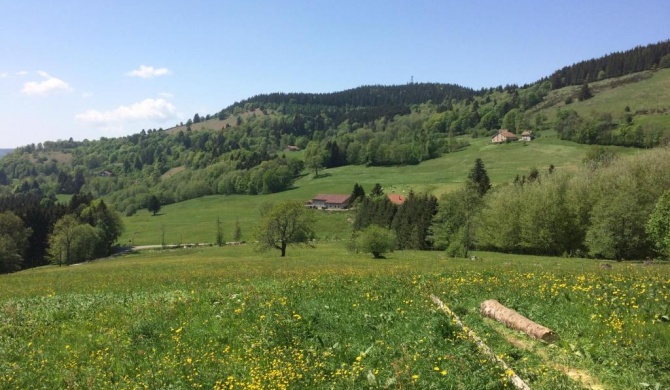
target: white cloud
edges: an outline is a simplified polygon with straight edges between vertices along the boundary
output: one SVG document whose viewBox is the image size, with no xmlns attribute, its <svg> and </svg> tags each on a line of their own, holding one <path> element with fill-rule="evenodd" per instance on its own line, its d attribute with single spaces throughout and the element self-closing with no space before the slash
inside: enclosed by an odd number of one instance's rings
<svg viewBox="0 0 670 390">
<path fill-rule="evenodd" d="M 93 96 L 93 93 L 87 91 L 83 91 L 81 95 L 83 99 L 87 99 Z"/>
<path fill-rule="evenodd" d="M 128 106 L 120 106 L 115 109 L 107 111 L 87 110 L 86 112 L 75 115 L 76 120 L 100 126 L 110 126 L 115 124 L 148 120 L 165 121 L 178 118 L 177 109 L 173 104 L 163 99 L 153 99 L 149 98 Z"/>
<path fill-rule="evenodd" d="M 169 69 L 165 68 L 155 68 L 152 66 L 140 65 L 140 67 L 127 73 L 126 75 L 133 77 L 147 78 L 151 78 L 161 76 L 168 75 L 171 73 Z"/>
<path fill-rule="evenodd" d="M 8 78 L 9 76 L 10 75 L 6 72 L 2 72 L 1 74 L 0 72 L 0 78 Z"/>
<path fill-rule="evenodd" d="M 15 74 L 20 77 L 28 75 L 28 72 L 26 71 L 20 71 Z"/>
<path fill-rule="evenodd" d="M 159 96 L 167 99 L 175 97 L 174 96 L 174 94 L 167 92 L 162 92 L 157 95 Z"/>
<path fill-rule="evenodd" d="M 32 81 L 24 83 L 23 87 L 21 91 L 23 94 L 31 96 L 44 96 L 52 92 L 63 91 L 71 91 L 72 89 L 69 84 L 60 79 L 51 76 L 45 72 L 39 70 L 38 75 L 45 79 L 42 81 Z M 18 72 L 19 76 L 22 72 Z"/>
</svg>

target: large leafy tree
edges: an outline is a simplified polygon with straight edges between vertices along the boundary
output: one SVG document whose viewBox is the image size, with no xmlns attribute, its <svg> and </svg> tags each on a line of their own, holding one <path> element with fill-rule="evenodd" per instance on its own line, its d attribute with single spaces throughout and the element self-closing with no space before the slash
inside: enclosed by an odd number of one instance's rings
<svg viewBox="0 0 670 390">
<path fill-rule="evenodd" d="M 360 233 L 356 239 L 356 246 L 357 250 L 362 252 L 371 253 L 374 258 L 384 258 L 383 253 L 392 252 L 396 244 L 396 235 L 392 230 L 375 225 L 370 225 Z"/>
<path fill-rule="evenodd" d="M 477 192 L 473 190 L 469 185 L 464 188 L 444 195 L 440 200 L 437 211 L 433 218 L 433 223 L 430 229 L 431 237 L 434 247 L 441 249 L 445 249 L 450 256 L 459 257 L 467 257 L 468 253 L 472 248 L 474 244 L 475 219 L 481 211 L 482 205 L 482 199 Z"/>
<path fill-rule="evenodd" d="M 267 205 L 261 208 L 261 220 L 256 231 L 255 237 L 257 241 L 259 250 L 277 249 L 281 251 L 281 257 L 285 257 L 287 248 L 289 244 L 307 244 L 315 236 L 313 228 L 315 221 L 313 212 L 305 207 L 301 202 L 297 201 L 287 200 L 274 205 Z"/>
<path fill-rule="evenodd" d="M 657 250 L 663 255 L 670 258 L 670 191 L 666 191 L 659 199 L 646 225 L 646 231 Z"/>
<path fill-rule="evenodd" d="M 102 232 L 98 229 L 86 223 L 81 223 L 73 214 L 67 214 L 55 223 L 53 232 L 49 237 L 49 252 L 52 262 L 59 265 L 66 264 L 68 265 L 94 258 L 96 249 L 101 239 Z"/>
<path fill-rule="evenodd" d="M 304 157 L 305 161 L 305 166 L 309 169 L 315 172 L 314 176 L 318 178 L 318 171 L 324 167 L 325 159 L 326 159 L 325 152 L 317 141 L 311 141 L 307 146 Z"/>
<path fill-rule="evenodd" d="M 118 213 L 108 208 L 104 201 L 100 201 L 92 203 L 82 211 L 80 215 L 82 220 L 86 222 L 90 225 L 99 229 L 102 235 L 96 250 L 96 255 L 101 257 L 111 254 L 112 248 L 115 243 L 123 232 L 123 223 Z"/>
<path fill-rule="evenodd" d="M 32 233 L 32 229 L 26 227 L 21 219 L 11 212 L 7 211 L 0 214 L 0 272 L 12 272 L 20 269 L 28 244 L 28 239 Z"/>
</svg>

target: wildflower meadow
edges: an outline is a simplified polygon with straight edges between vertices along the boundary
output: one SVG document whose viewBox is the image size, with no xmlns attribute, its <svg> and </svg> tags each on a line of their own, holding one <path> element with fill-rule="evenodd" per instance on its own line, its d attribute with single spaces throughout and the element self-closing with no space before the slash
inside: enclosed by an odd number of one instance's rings
<svg viewBox="0 0 670 390">
<path fill-rule="evenodd" d="M 446 258 L 443 253 L 399 251 L 382 260 L 351 254 L 337 244 L 323 244 L 314 249 L 297 249 L 281 260 L 272 253 L 260 255 L 246 246 L 146 252 L 69 267 L 51 266 L 0 276 L 0 389 L 299 389 L 511 389 L 510 375 L 517 374 L 534 389 L 633 388 L 668 388 L 670 384 L 670 268 L 667 264 L 611 263 L 602 268 L 598 261 L 479 253 L 477 261 Z M 559 339 L 552 344 L 540 343 L 480 315 L 479 303 L 492 298 L 555 331 Z M 510 367 L 506 370 L 481 353 L 460 326 L 431 303 L 430 294 L 436 295 Z"/>
</svg>

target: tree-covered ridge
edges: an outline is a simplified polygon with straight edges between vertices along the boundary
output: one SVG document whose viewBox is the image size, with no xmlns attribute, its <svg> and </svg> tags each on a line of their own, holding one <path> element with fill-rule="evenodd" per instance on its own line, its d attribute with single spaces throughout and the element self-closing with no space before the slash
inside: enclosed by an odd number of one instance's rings
<svg viewBox="0 0 670 390">
<path fill-rule="evenodd" d="M 432 101 L 437 103 L 452 99 L 461 100 L 475 96 L 476 92 L 470 88 L 452 84 L 428 83 L 411 83 L 403 85 L 381 86 L 383 85 L 362 86 L 344 91 L 327 93 L 282 93 L 260 94 L 232 105 L 223 111 L 231 111 L 238 107 L 248 109 L 248 104 L 257 105 L 294 105 L 349 108 L 384 106 L 392 107 L 397 106 L 409 106 Z"/>
<path fill-rule="evenodd" d="M 639 46 L 626 51 L 612 53 L 598 58 L 587 60 L 565 67 L 553 73 L 548 77 L 539 81 L 550 80 L 553 89 L 559 89 L 566 86 L 579 85 L 605 79 L 618 77 L 634 73 L 660 68 L 670 67 L 670 40 L 657 43 L 644 46 Z"/>
</svg>

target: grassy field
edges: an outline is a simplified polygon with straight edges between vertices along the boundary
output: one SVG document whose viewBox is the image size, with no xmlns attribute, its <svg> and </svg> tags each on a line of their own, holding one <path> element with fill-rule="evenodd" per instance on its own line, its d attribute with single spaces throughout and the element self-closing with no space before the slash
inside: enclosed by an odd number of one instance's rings
<svg viewBox="0 0 670 390">
<path fill-rule="evenodd" d="M 341 244 L 330 243 L 311 248 L 290 249 L 284 260 L 277 253 L 257 254 L 248 246 L 160 251 L 129 255 L 70 267 L 47 266 L 0 277 L 0 389 L 58 388 L 210 388 L 221 389 L 302 388 L 328 389 L 393 388 L 440 389 L 511 389 L 508 373 L 481 354 L 460 328 L 434 306 L 428 295 L 436 294 L 534 389 L 630 388 L 665 388 L 670 385 L 670 329 L 667 320 L 670 310 L 670 267 L 666 264 L 651 265 L 611 263 L 612 269 L 601 268 L 596 261 L 478 253 L 478 261 L 449 259 L 439 252 L 395 251 L 384 261 L 347 253 Z M 478 308 L 481 301 L 493 298 L 557 332 L 559 339 L 554 345 L 539 343 L 480 316 Z"/>
<path fill-rule="evenodd" d="M 212 196 L 164 206 L 159 215 L 153 217 L 145 209 L 131 217 L 124 218 L 126 229 L 119 243 L 139 245 L 162 244 L 164 235 L 166 244 L 205 242 L 214 242 L 217 216 L 222 220 L 225 239 L 230 242 L 235 223 L 238 218 L 244 240 L 249 240 L 259 215 L 258 208 L 264 202 L 291 199 L 305 201 L 320 193 L 351 193 L 354 184 L 359 183 L 369 192 L 375 183 L 382 184 L 386 193 L 408 193 L 410 189 L 419 192 L 428 192 L 438 196 L 462 185 L 477 157 L 482 158 L 492 182 L 496 184 L 512 181 L 516 175 L 526 175 L 534 166 L 544 172 L 552 164 L 559 170 L 576 170 L 589 146 L 558 140 L 553 133 L 548 131 L 531 143 L 520 142 L 493 146 L 488 138 L 470 139 L 471 145 L 464 150 L 449 154 L 437 159 L 426 161 L 416 166 L 380 167 L 349 166 L 326 170 L 316 179 L 309 173 L 297 181 L 294 189 L 276 194 L 257 196 Z M 329 213 L 320 212 L 318 220 L 317 233 L 321 239 L 348 237 L 350 213 L 344 212 Z M 635 153 L 630 149 L 618 148 L 623 153 Z"/>
<path fill-rule="evenodd" d="M 634 123 L 643 125 L 655 129 L 666 129 L 670 127 L 670 87 L 670 69 L 663 69 L 655 72 L 649 71 L 614 79 L 604 80 L 589 85 L 594 97 L 585 101 L 575 101 L 569 105 L 565 105 L 564 101 L 569 96 L 576 94 L 580 86 L 568 87 L 553 91 L 545 98 L 545 103 L 539 105 L 530 115 L 540 112 L 552 121 L 554 120 L 557 110 L 567 108 L 577 111 L 580 116 L 586 116 L 596 113 L 611 113 L 615 120 L 620 120 L 624 117 L 626 107 L 630 107 L 631 113 L 635 114 Z M 641 79 L 636 82 L 624 83 L 628 79 Z M 664 113 L 657 110 L 666 110 Z M 643 113 L 646 109 L 647 113 Z"/>
</svg>

